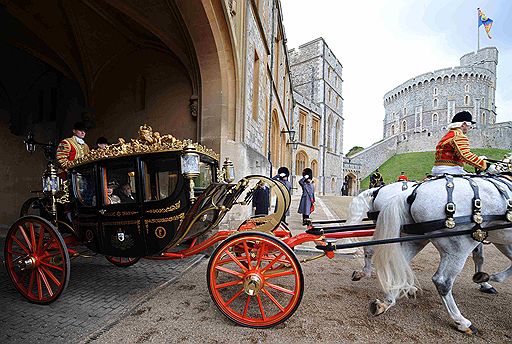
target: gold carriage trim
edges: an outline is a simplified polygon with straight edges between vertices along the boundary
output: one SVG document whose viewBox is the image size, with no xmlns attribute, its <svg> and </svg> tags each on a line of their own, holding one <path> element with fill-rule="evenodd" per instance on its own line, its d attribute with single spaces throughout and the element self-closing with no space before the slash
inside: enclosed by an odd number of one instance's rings
<svg viewBox="0 0 512 344">
<path fill-rule="evenodd" d="M 121 225 L 119 226 L 128 225 L 132 225 L 136 224 L 137 226 L 138 233 L 140 234 L 141 231 L 140 226 L 140 221 L 136 220 L 131 220 L 133 221 L 117 221 L 107 222 L 103 222 L 104 225 L 114 226 Z"/>
<path fill-rule="evenodd" d="M 219 161 L 219 155 L 212 150 L 198 143 L 194 143 L 190 140 L 179 140 L 169 134 L 161 136 L 159 132 L 153 130 L 151 126 L 145 125 L 140 126 L 137 139 L 132 139 L 128 142 L 121 138 L 119 138 L 117 143 L 109 145 L 104 149 L 99 149 L 91 150 L 88 154 L 69 163 L 68 169 L 76 167 L 87 163 L 111 158 L 135 155 L 146 153 L 154 153 L 174 151 L 181 151 L 189 145 L 194 146 L 198 152 Z"/>
<path fill-rule="evenodd" d="M 148 224 L 153 223 L 160 223 L 171 222 L 180 220 L 181 221 L 185 218 L 185 214 L 184 212 L 177 215 L 169 217 L 156 219 L 145 219 L 144 221 L 146 229 L 146 233 L 150 233 L 149 232 Z"/>
<path fill-rule="evenodd" d="M 180 208 L 180 201 L 179 201 L 174 204 L 168 207 L 159 209 L 155 209 L 147 210 L 148 213 L 166 213 L 174 211 Z"/>
</svg>

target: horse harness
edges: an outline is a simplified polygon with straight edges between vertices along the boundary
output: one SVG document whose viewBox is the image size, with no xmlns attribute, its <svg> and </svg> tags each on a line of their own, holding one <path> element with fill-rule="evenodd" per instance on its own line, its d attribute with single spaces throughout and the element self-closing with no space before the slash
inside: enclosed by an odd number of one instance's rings
<svg viewBox="0 0 512 344">
<path fill-rule="evenodd" d="M 458 224 L 474 223 L 472 238 L 482 243 L 487 237 L 487 232 L 481 229 L 481 223 L 486 222 L 500 220 L 512 222 L 512 200 L 509 196 L 506 190 L 500 183 L 505 184 L 512 193 L 512 181 L 504 175 L 492 176 L 494 175 L 450 175 L 446 174 L 430 178 L 416 185 L 412 193 L 407 197 L 407 203 L 411 206 L 417 195 L 418 188 L 432 180 L 446 179 L 447 202 L 445 206 L 446 219 L 442 220 L 438 220 L 402 225 L 403 232 L 407 234 L 424 234 L 446 228 L 452 229 Z M 507 206 L 507 212 L 503 215 L 487 215 L 483 216 L 481 212 L 482 204 L 480 197 L 478 184 L 472 178 L 482 178 L 490 183 L 495 187 L 506 202 Z M 454 217 L 456 206 L 453 200 L 454 178 L 462 178 L 467 181 L 473 190 L 472 209 L 472 216 L 464 216 Z M 409 207 L 410 212 L 412 207 Z"/>
<path fill-rule="evenodd" d="M 375 222 L 377 219 L 380 212 L 378 211 L 374 211 L 372 212 L 367 212 L 367 218 Z M 372 198 L 375 200 L 378 194 L 383 187 L 385 187 L 385 185 L 383 185 L 378 188 L 372 193 Z M 409 188 L 408 183 L 408 181 L 402 181 L 401 180 L 402 184 L 401 190 L 404 191 L 408 189 Z"/>
</svg>

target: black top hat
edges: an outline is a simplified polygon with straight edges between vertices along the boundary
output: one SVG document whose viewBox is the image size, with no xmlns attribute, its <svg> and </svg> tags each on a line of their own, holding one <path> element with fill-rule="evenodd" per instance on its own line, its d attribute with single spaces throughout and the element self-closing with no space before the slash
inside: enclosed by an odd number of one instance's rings
<svg viewBox="0 0 512 344">
<path fill-rule="evenodd" d="M 88 130 L 88 128 L 84 122 L 80 121 L 78 122 L 77 122 L 73 125 L 73 129 L 75 130 L 86 131 Z"/>
<path fill-rule="evenodd" d="M 96 140 L 96 144 L 108 144 L 108 140 L 104 137 L 100 137 Z"/>
<path fill-rule="evenodd" d="M 472 120 L 472 114 L 467 111 L 463 111 L 458 113 L 453 117 L 452 122 L 452 123 L 461 122 L 470 122 L 473 124 L 477 123 L 473 121 Z"/>
<path fill-rule="evenodd" d="M 281 167 L 278 169 L 278 173 L 279 175 L 283 173 L 284 173 L 287 178 L 290 174 L 289 169 L 286 167 Z"/>
<path fill-rule="evenodd" d="M 310 179 L 311 178 L 313 177 L 312 173 L 312 169 L 310 168 L 305 168 L 302 173 L 302 176 L 309 175 Z"/>
</svg>

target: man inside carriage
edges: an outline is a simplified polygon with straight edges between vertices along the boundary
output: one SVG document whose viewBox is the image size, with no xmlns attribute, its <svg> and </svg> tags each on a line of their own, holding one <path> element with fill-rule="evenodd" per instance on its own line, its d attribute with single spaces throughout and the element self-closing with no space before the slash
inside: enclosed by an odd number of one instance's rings
<svg viewBox="0 0 512 344">
<path fill-rule="evenodd" d="M 458 112 L 453 118 L 452 121 L 448 126 L 449 131 L 439 142 L 436 147 L 435 160 L 434 166 L 432 169 L 432 175 L 453 174 L 465 174 L 466 172 L 463 168 L 465 163 L 470 165 L 483 172 L 488 167 L 484 157 L 480 157 L 470 151 L 470 146 L 469 141 L 466 135 L 471 128 L 472 124 L 475 124 L 470 113 L 466 111 Z"/>
</svg>

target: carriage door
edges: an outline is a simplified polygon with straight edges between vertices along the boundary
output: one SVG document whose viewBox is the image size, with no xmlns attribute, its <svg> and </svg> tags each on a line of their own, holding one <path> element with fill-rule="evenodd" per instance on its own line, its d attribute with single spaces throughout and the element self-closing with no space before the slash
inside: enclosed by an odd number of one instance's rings
<svg viewBox="0 0 512 344">
<path fill-rule="evenodd" d="M 139 192 L 139 186 L 137 180 L 136 158 L 132 157 L 123 159 L 106 161 L 104 165 L 100 166 L 100 199 L 99 213 L 101 228 L 102 242 L 103 244 L 100 252 L 104 254 L 119 257 L 139 257 L 145 255 L 145 242 L 141 227 L 140 212 L 141 212 Z"/>
<path fill-rule="evenodd" d="M 76 215 L 73 216 L 74 228 L 79 228 L 80 239 L 86 246 L 96 252 L 101 244 L 101 239 L 99 233 L 99 222 L 97 202 L 97 188 L 96 165 L 87 165 L 78 168 L 72 172 L 74 194 L 78 202 Z"/>
</svg>

